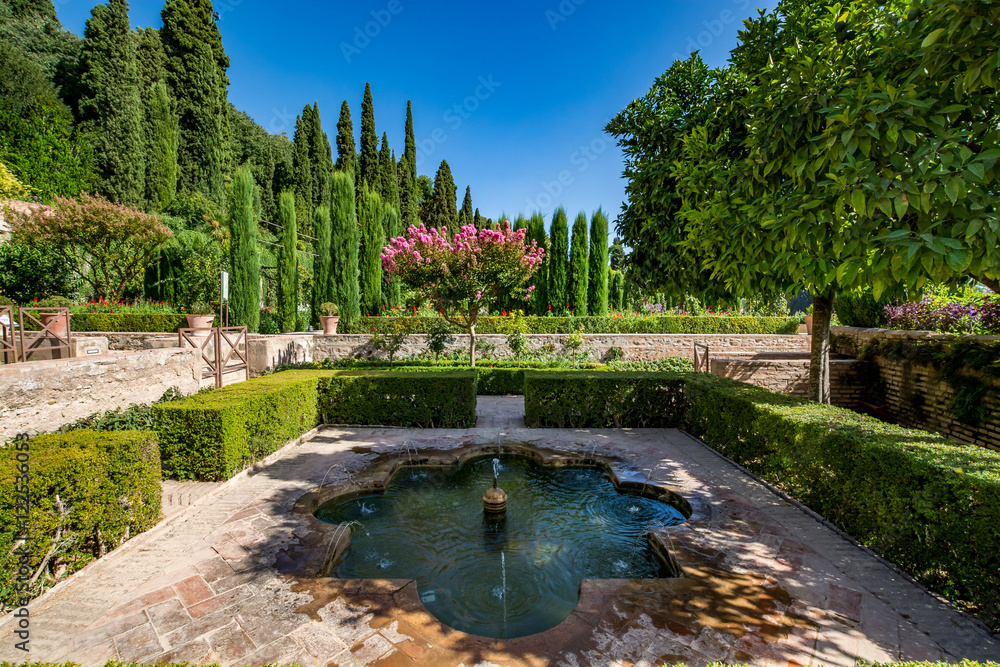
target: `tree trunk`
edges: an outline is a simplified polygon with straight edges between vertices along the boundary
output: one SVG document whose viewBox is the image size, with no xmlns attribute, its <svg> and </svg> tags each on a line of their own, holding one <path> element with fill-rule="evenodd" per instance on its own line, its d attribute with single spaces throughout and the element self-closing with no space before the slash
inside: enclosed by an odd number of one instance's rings
<svg viewBox="0 0 1000 667">
<path fill-rule="evenodd" d="M 977 279 L 992 291 L 996 293 L 1000 294 L 1000 279 L 992 279 L 984 276 Z"/>
<path fill-rule="evenodd" d="M 818 295 L 814 298 L 809 381 L 809 398 L 816 402 L 829 404 L 831 400 L 830 375 L 830 325 L 832 313 L 833 293 L 826 295 Z"/>
<path fill-rule="evenodd" d="M 469 326 L 470 342 L 470 363 L 471 367 L 475 368 L 475 354 L 476 338 L 475 329 L 476 325 L 474 323 Z"/>
</svg>

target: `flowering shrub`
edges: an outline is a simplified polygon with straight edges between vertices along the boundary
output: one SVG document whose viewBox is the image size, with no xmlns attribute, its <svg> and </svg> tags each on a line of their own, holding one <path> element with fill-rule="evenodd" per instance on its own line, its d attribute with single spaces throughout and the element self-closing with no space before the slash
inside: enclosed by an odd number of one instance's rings
<svg viewBox="0 0 1000 667">
<path fill-rule="evenodd" d="M 408 228 L 406 237 L 392 238 L 381 254 L 385 275 L 398 277 L 400 281 L 416 289 L 421 296 L 429 299 L 433 308 L 450 323 L 470 333 L 470 362 L 475 365 L 476 326 L 480 312 L 502 297 L 529 300 L 536 287 L 528 283 L 541 264 L 545 252 L 533 242 L 525 244 L 525 230 L 512 231 L 508 220 L 502 228 L 477 230 L 474 225 L 466 225 L 449 241 L 445 234 L 448 228 L 442 228 L 442 233 L 424 226 Z"/>
<path fill-rule="evenodd" d="M 1000 295 L 965 294 L 961 295 L 951 295 L 938 290 L 924 296 L 920 301 L 888 305 L 884 308 L 888 328 L 903 330 L 928 330 L 946 333 L 963 334 L 1000 335 Z"/>
</svg>

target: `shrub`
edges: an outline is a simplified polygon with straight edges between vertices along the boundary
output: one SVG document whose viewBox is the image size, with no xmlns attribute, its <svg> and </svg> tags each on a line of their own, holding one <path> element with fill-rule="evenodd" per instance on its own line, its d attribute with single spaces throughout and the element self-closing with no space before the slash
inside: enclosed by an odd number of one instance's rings
<svg viewBox="0 0 1000 667">
<path fill-rule="evenodd" d="M 982 618 L 995 629 L 1000 628 L 1000 572 L 997 568 L 1000 538 L 995 518 L 1000 514 L 1000 454 L 986 449 L 961 445 L 934 434 L 889 425 L 868 416 L 704 374 L 528 373 L 525 378 L 525 405 L 527 426 L 673 426 L 683 428 L 730 458 L 788 492 L 917 579 Z"/>
<path fill-rule="evenodd" d="M 92 313 L 71 314 L 71 326 L 73 332 L 139 332 L 162 333 L 176 333 L 178 329 L 187 327 L 187 321 L 184 314 Z M 212 326 L 219 326 L 217 316 Z"/>
<path fill-rule="evenodd" d="M 329 423 L 440 428 L 462 428 L 475 426 L 476 388 L 476 373 L 469 371 L 445 371 L 430 373 L 410 373 L 341 371 L 321 375 L 319 381 L 319 404 L 324 423 Z"/>
<path fill-rule="evenodd" d="M 38 580 L 28 589 L 28 597 L 35 597 L 52 584 L 157 523 L 161 510 L 160 458 L 154 433 L 137 431 L 110 433 L 78 431 L 72 433 L 38 436 L 28 442 L 30 481 L 28 519 L 31 536 L 29 565 L 32 573 L 39 572 Z M 19 448 L 21 443 L 0 449 L 0 601 L 5 609 L 13 604 L 19 559 L 13 548 L 18 531 L 18 484 L 17 472 Z"/>
<path fill-rule="evenodd" d="M 798 332 L 798 318 L 789 317 L 657 316 L 609 316 L 605 317 L 479 317 L 477 327 L 477 335 L 488 334 L 510 334 L 523 323 L 526 327 L 523 333 L 540 334 L 571 334 L 582 329 L 583 333 L 716 334 L 794 334 Z M 345 333 L 354 334 L 370 334 L 374 328 L 379 334 L 397 330 L 412 334 L 426 334 L 440 318 L 426 317 L 404 317 L 396 318 L 374 317 L 364 317 L 346 328 Z M 460 333 L 459 328 L 452 328 L 453 332 Z"/>
<path fill-rule="evenodd" d="M 865 292 L 840 294 L 834 299 L 834 309 L 842 326 L 869 328 L 880 328 L 885 326 L 886 320 L 884 309 L 886 304 L 875 299 L 870 290 Z"/>
<path fill-rule="evenodd" d="M 27 303 L 36 297 L 40 298 L 56 294 L 69 294 L 75 290 L 75 282 L 69 266 L 53 247 L 48 245 L 33 245 L 14 240 L 8 243 L 0 243 L 0 265 L 3 269 L 0 273 L 0 293 L 18 303 Z"/>
</svg>

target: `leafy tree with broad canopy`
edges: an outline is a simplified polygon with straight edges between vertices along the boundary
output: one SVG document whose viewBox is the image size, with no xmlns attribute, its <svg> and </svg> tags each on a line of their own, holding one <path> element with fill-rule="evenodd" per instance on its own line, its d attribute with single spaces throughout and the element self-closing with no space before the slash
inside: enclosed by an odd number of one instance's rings
<svg viewBox="0 0 1000 667">
<path fill-rule="evenodd" d="M 449 241 L 444 234 L 448 231 L 409 226 L 406 237 L 392 238 L 381 254 L 385 275 L 395 276 L 418 291 L 447 322 L 464 330 L 470 335 L 470 364 L 475 367 L 476 327 L 480 311 L 488 308 L 499 299 L 530 299 L 536 287 L 528 283 L 542 264 L 544 252 L 535 242 L 525 243 L 526 229 L 513 231 L 508 221 L 504 221 L 503 228 L 478 230 L 471 224 L 465 226 Z"/>
<path fill-rule="evenodd" d="M 872 286 L 875 296 L 973 277 L 997 292 L 1000 287 L 1000 217 L 997 213 L 1000 109 L 996 88 L 1000 58 L 1000 3 L 929 0 L 918 5 L 897 0 L 824 5 L 804 0 L 782 0 L 774 11 L 748 21 L 726 67 L 710 71 L 695 53 L 687 61 L 676 61 L 646 96 L 633 102 L 606 126 L 625 150 L 629 200 L 618 222 L 621 236 L 634 250 L 630 258 L 632 276 L 648 285 L 683 286 L 703 294 L 785 292 L 801 285 L 815 294 L 810 391 L 812 399 L 829 403 L 829 325 L 835 293 Z"/>
</svg>

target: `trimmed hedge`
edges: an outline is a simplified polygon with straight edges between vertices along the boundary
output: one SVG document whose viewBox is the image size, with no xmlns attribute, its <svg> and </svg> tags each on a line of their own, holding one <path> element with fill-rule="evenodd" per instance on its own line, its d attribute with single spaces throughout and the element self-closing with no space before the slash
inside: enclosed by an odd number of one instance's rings
<svg viewBox="0 0 1000 667">
<path fill-rule="evenodd" d="M 22 565 L 18 553 L 11 553 L 20 528 L 18 518 L 26 508 L 18 502 L 26 490 L 28 497 L 29 555 L 27 564 L 31 575 L 38 570 L 59 532 L 59 542 L 38 580 L 27 591 L 27 597 L 35 597 L 56 579 L 70 575 L 130 538 L 154 526 L 161 515 L 161 467 L 155 433 L 139 431 L 119 432 L 76 431 L 69 433 L 38 436 L 28 441 L 28 451 L 19 450 L 23 443 L 14 443 L 0 449 L 0 600 L 4 607 L 21 605 L 23 596 L 16 593 L 18 567 Z M 26 489 L 18 478 L 26 457 L 29 481 Z"/>
<path fill-rule="evenodd" d="M 997 631 L 1000 621 L 1000 453 L 969 445 L 962 445 L 930 433 L 897 427 L 844 409 L 819 404 L 705 374 L 648 374 L 642 377 L 578 372 L 572 374 L 527 372 L 524 380 L 527 426 L 675 426 L 687 430 L 713 448 L 788 492 L 926 585 L 979 616 Z"/>
<path fill-rule="evenodd" d="M 187 328 L 186 316 L 182 314 L 87 313 L 71 314 L 71 327 L 73 332 L 140 332 L 163 333 L 176 333 L 179 328 Z M 212 326 L 220 326 L 217 317 Z"/>
<path fill-rule="evenodd" d="M 566 334 L 578 332 L 582 325 L 584 333 L 689 334 L 797 334 L 799 330 L 799 318 L 787 317 L 657 316 L 653 317 L 540 317 L 531 316 L 522 318 L 502 317 L 479 317 L 476 334 L 508 334 L 523 322 L 530 334 Z M 397 331 L 412 334 L 426 334 L 441 318 L 427 317 L 361 317 L 342 332 L 352 334 L 391 333 Z M 453 327 L 454 333 L 463 333 L 457 328 Z"/>
<path fill-rule="evenodd" d="M 462 428 L 475 426 L 476 392 L 477 374 L 471 371 L 445 371 L 430 373 L 335 371 L 321 375 L 319 382 L 319 404 L 324 423 L 330 423 L 439 428 Z"/>
</svg>

